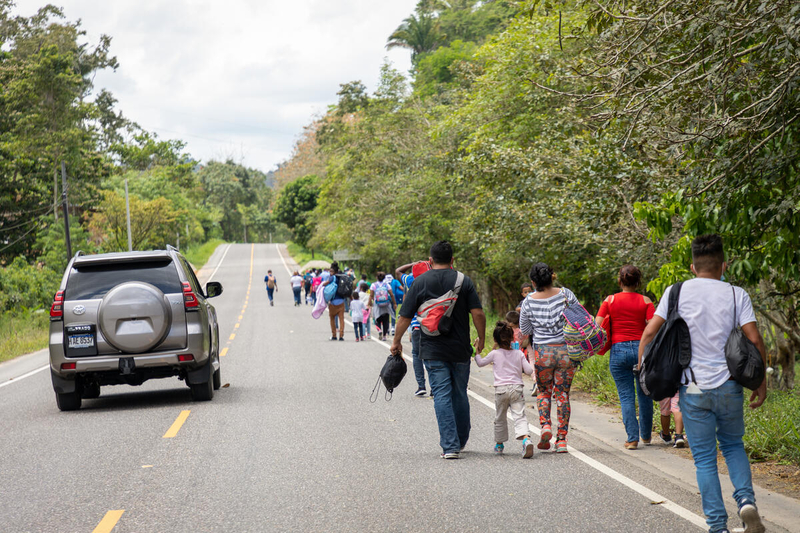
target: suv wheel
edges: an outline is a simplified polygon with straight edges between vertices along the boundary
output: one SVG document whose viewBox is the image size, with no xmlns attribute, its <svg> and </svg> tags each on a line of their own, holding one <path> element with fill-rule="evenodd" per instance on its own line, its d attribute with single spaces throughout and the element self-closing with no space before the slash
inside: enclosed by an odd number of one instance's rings
<svg viewBox="0 0 800 533">
<path fill-rule="evenodd" d="M 221 369 L 217 369 L 213 374 L 213 389 L 215 390 L 219 390 L 221 386 Z"/>
<path fill-rule="evenodd" d="M 56 400 L 58 408 L 62 411 L 67 411 L 78 410 L 81 405 L 81 392 L 78 390 L 70 393 L 56 393 Z"/>
</svg>

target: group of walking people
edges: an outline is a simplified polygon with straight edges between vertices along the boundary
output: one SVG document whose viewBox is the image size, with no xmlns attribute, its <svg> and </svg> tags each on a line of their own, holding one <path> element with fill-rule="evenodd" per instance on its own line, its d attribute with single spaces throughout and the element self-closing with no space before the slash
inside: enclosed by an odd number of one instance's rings
<svg viewBox="0 0 800 533">
<path fill-rule="evenodd" d="M 493 364 L 495 394 L 494 453 L 503 454 L 509 437 L 506 416 L 510 410 L 516 439 L 521 442 L 523 459 L 533 457 L 534 447 L 526 417 L 522 373 L 533 376 L 540 431 L 537 449 L 569 453 L 570 389 L 579 364 L 571 360 L 564 337 L 564 308 L 579 303 L 573 291 L 556 285 L 556 275 L 549 265 L 537 262 L 530 268 L 519 306 L 496 325 L 492 333 L 494 348 L 484 357 L 486 318 L 473 281 L 454 269 L 453 249 L 445 240 L 433 244 L 423 274 L 412 275 L 414 263 L 400 267 L 390 279 L 382 271 L 372 285 L 361 279 L 348 298 L 330 300 L 331 340 L 343 340 L 345 302 L 349 302 L 357 342 L 367 338 L 370 317 L 378 327 L 380 340 L 389 338 L 389 324 L 398 312 L 390 353 L 401 357 L 403 336 L 410 328 L 414 374 L 418 385 L 415 395 L 426 396 L 425 375 L 427 371 L 444 459 L 458 459 L 470 438 L 471 424 L 467 392 L 472 356 L 479 367 Z M 726 513 L 717 470 L 717 442 L 727 464 L 740 517 L 747 533 L 765 531 L 755 504 L 749 461 L 744 448 L 743 390 L 728 371 L 724 350 L 732 325 L 739 327 L 765 358 L 765 346 L 757 327 L 751 300 L 745 291 L 722 280 L 727 265 L 720 236 L 707 234 L 693 240 L 691 270 L 696 277 L 683 283 L 677 310 L 690 331 L 692 359 L 677 395 L 660 401 L 661 427 L 659 438 L 679 449 L 690 443 L 707 524 L 711 533 L 728 533 Z M 618 273 L 619 292 L 605 298 L 594 320 L 610 335 L 609 367 L 618 391 L 626 437 L 624 447 L 630 451 L 652 443 L 653 403 L 639 384 L 638 370 L 646 347 L 666 323 L 670 288 L 666 290 L 658 306 L 638 292 L 643 276 L 637 267 L 626 264 Z M 429 318 L 417 314 L 422 306 L 451 294 L 447 333 L 430 333 Z M 750 397 L 750 407 L 756 409 L 766 400 L 765 381 Z M 340 274 L 334 263 L 318 294 Z M 399 307 L 392 281 L 401 287 L 405 305 Z M 470 318 L 478 335 L 470 340 Z M 556 426 L 553 430 L 552 405 L 556 403 Z M 670 415 L 675 417 L 675 433 L 670 430 Z"/>
<path fill-rule="evenodd" d="M 522 373 L 534 375 L 540 431 L 538 449 L 548 450 L 555 435 L 555 453 L 566 453 L 570 414 L 570 388 L 578 365 L 570 358 L 564 338 L 564 308 L 579 301 L 568 288 L 555 286 L 556 275 L 546 263 L 535 263 L 529 271 L 530 285 L 523 285 L 523 299 L 518 308 L 496 324 L 493 334 L 495 345 L 487 356 L 481 356 L 485 341 L 485 318 L 473 283 L 465 276 L 452 313 L 452 331 L 446 336 L 421 335 L 418 349 L 412 339 L 412 357 L 417 351 L 428 373 L 440 435 L 443 459 L 457 459 L 467 443 L 471 430 L 467 392 L 470 356 L 469 319 L 471 315 L 478 337 L 474 342 L 476 365 L 493 364 L 495 395 L 494 453 L 503 453 L 508 437 L 506 414 L 510 410 L 516 439 L 522 442 L 522 458 L 533 457 L 533 445 L 524 411 Z M 722 240 L 718 235 L 702 235 L 693 240 L 691 271 L 696 277 L 683 283 L 676 310 L 689 328 L 692 357 L 676 396 L 660 401 L 661 423 L 660 439 L 680 449 L 690 443 L 703 507 L 710 533 L 727 533 L 728 516 L 723 500 L 717 465 L 717 444 L 726 462 L 739 515 L 746 533 L 765 532 L 755 501 L 750 465 L 744 446 L 743 386 L 731 377 L 724 350 L 732 328 L 738 327 L 766 360 L 766 348 L 757 327 L 750 295 L 724 281 L 726 263 Z M 669 286 L 657 307 L 649 298 L 636 292 L 642 281 L 640 269 L 628 264 L 618 272 L 619 291 L 605 299 L 594 320 L 611 335 L 609 364 L 619 395 L 626 435 L 624 446 L 629 451 L 652 442 L 653 401 L 644 394 L 637 374 L 644 352 L 669 318 Z M 441 296 L 458 285 L 450 246 L 440 242 L 430 248 L 432 270 L 415 279 L 406 296 L 407 305 L 401 308 L 391 352 L 399 357 L 403 349 L 401 341 L 422 303 Z M 766 380 L 750 395 L 750 409 L 759 408 L 766 398 Z M 551 418 L 552 401 L 556 401 L 557 429 L 553 434 Z M 675 416 L 675 434 L 670 434 L 670 415 Z M 635 399 L 639 401 L 638 420 Z"/>
</svg>

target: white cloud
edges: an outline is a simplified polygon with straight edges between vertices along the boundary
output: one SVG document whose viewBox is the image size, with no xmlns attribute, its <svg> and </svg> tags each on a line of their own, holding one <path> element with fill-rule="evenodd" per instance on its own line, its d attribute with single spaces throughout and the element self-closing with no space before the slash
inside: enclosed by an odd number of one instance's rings
<svg viewBox="0 0 800 533">
<path fill-rule="evenodd" d="M 180 138 L 188 143 L 187 149 L 194 157 L 205 160 L 231 156 L 247 165 L 267 171 L 289 156 L 294 140 L 315 113 L 319 113 L 335 102 L 339 84 L 358 79 L 374 90 L 378 82 L 380 65 L 386 56 L 403 73 L 411 67 L 407 50 L 384 50 L 388 35 L 413 11 L 417 0 L 227 0 L 56 0 L 69 20 L 80 19 L 91 43 L 105 33 L 112 37 L 112 53 L 117 56 L 121 67 L 115 72 L 100 73 L 95 80 L 96 89 L 107 88 L 115 95 L 124 114 L 146 129 L 156 131 L 163 138 Z M 43 0 L 17 0 L 16 12 L 29 17 L 43 4 Z"/>
</svg>

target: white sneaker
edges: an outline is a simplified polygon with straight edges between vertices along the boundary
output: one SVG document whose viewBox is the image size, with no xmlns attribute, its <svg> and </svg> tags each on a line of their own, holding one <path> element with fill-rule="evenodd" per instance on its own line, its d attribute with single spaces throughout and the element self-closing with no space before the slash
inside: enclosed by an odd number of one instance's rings
<svg viewBox="0 0 800 533">
<path fill-rule="evenodd" d="M 758 511 L 755 505 L 751 503 L 745 503 L 739 510 L 739 515 L 744 525 L 743 533 L 764 533 L 765 529 Z"/>
<path fill-rule="evenodd" d="M 441 458 L 446 459 L 459 459 L 461 453 L 457 452 L 446 452 L 448 453 L 443 453 L 441 454 Z"/>
</svg>

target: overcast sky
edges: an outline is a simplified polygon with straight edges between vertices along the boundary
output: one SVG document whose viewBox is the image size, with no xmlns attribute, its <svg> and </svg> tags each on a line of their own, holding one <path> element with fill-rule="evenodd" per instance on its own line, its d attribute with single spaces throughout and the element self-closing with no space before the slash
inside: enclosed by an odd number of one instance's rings
<svg viewBox="0 0 800 533">
<path fill-rule="evenodd" d="M 95 80 L 96 90 L 107 88 L 114 94 L 124 115 L 163 138 L 179 138 L 188 143 L 187 150 L 200 161 L 229 158 L 268 172 L 288 157 L 301 128 L 335 101 L 340 83 L 361 79 L 371 91 L 377 86 L 380 65 L 386 57 L 404 74 L 410 67 L 410 52 L 402 50 L 385 51 L 387 36 L 414 10 L 416 0 L 52 0 L 53 4 L 63 7 L 68 21 L 80 19 L 89 41 L 95 44 L 102 33 L 112 36 L 112 54 L 117 56 L 120 65 L 116 72 L 101 73 Z M 16 13 L 30 17 L 47 0 L 16 0 Z"/>
</svg>

